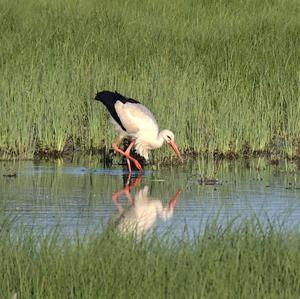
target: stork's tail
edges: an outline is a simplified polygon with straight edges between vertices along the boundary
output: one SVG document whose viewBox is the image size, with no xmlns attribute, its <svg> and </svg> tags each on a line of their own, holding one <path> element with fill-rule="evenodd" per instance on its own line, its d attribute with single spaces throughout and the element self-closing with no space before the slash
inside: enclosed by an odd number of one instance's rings
<svg viewBox="0 0 300 299">
<path fill-rule="evenodd" d="M 118 101 L 122 102 L 124 105 L 126 102 L 135 103 L 139 103 L 139 102 L 135 100 L 130 98 L 126 98 L 126 97 L 122 95 L 117 92 L 113 92 L 104 90 L 105 91 L 98 92 L 95 97 L 94 99 L 102 102 L 105 106 L 109 106 L 113 105 Z"/>
<path fill-rule="evenodd" d="M 113 92 L 107 91 L 103 90 L 105 91 L 98 92 L 95 97 L 94 99 L 100 101 L 105 105 L 113 104 L 118 100 L 115 97 L 115 93 Z"/>
</svg>

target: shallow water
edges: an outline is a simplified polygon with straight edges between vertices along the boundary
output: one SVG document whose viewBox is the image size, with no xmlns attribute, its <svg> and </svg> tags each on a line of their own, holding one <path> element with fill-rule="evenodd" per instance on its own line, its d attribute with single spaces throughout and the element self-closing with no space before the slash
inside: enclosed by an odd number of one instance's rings
<svg viewBox="0 0 300 299">
<path fill-rule="evenodd" d="M 109 169 L 103 168 L 101 163 L 95 158 L 81 158 L 75 161 L 67 162 L 60 160 L 52 162 L 0 162 L 0 216 L 10 215 L 19 226 L 39 231 L 60 230 L 72 236 L 78 232 L 82 234 L 90 230 L 103 230 L 110 223 L 114 223 L 118 230 L 125 232 L 135 229 L 139 235 L 155 229 L 161 234 L 170 229 L 180 236 L 183 231 L 193 233 L 203 230 L 206 224 L 213 219 L 217 219 L 218 225 L 225 228 L 234 218 L 236 223 L 255 217 L 263 224 L 271 223 L 295 229 L 300 223 L 300 192 L 299 171 L 296 163 L 283 161 L 279 166 L 273 166 L 265 159 L 214 162 L 203 159 L 188 162 L 184 167 L 167 167 L 157 170 L 146 170 L 141 177 L 136 174 L 127 182 L 127 173 L 122 167 L 117 165 Z M 216 177 L 220 180 L 217 185 L 202 185 L 203 176 Z M 12 177 L 2 176 L 7 174 L 16 175 Z M 128 189 L 123 190 L 127 183 Z"/>
</svg>

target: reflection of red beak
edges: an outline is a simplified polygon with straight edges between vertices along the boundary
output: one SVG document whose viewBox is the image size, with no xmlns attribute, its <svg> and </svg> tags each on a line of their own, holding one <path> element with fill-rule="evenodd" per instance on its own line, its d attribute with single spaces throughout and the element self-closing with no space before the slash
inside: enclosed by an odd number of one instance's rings
<svg viewBox="0 0 300 299">
<path fill-rule="evenodd" d="M 174 141 L 170 141 L 168 144 L 170 145 L 178 157 L 181 161 L 183 164 L 183 159 L 179 150 L 175 142 Z"/>
</svg>

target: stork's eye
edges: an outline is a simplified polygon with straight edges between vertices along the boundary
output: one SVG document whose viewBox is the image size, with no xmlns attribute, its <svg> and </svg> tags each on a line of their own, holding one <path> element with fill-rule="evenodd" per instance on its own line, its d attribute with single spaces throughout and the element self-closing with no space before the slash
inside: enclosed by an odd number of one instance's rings
<svg viewBox="0 0 300 299">
<path fill-rule="evenodd" d="M 167 135 L 167 139 L 170 140 L 171 140 L 171 137 Z"/>
</svg>

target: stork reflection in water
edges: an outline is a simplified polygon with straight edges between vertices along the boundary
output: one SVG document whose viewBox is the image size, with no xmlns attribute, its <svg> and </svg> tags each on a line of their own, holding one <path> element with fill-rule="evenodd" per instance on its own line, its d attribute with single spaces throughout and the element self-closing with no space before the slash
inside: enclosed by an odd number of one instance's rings
<svg viewBox="0 0 300 299">
<path fill-rule="evenodd" d="M 172 217 L 178 200 L 180 199 L 181 190 L 178 190 L 165 207 L 160 199 L 149 197 L 149 187 L 145 186 L 135 193 L 133 198 L 130 191 L 141 183 L 142 177 L 138 176 L 132 183 L 127 185 L 122 189 L 112 195 L 112 199 L 116 206 L 118 213 L 117 227 L 118 231 L 124 234 L 134 233 L 138 238 L 155 226 L 157 220 L 161 219 L 165 221 Z M 129 208 L 123 208 L 118 199 L 124 194 L 129 205 Z"/>
</svg>

